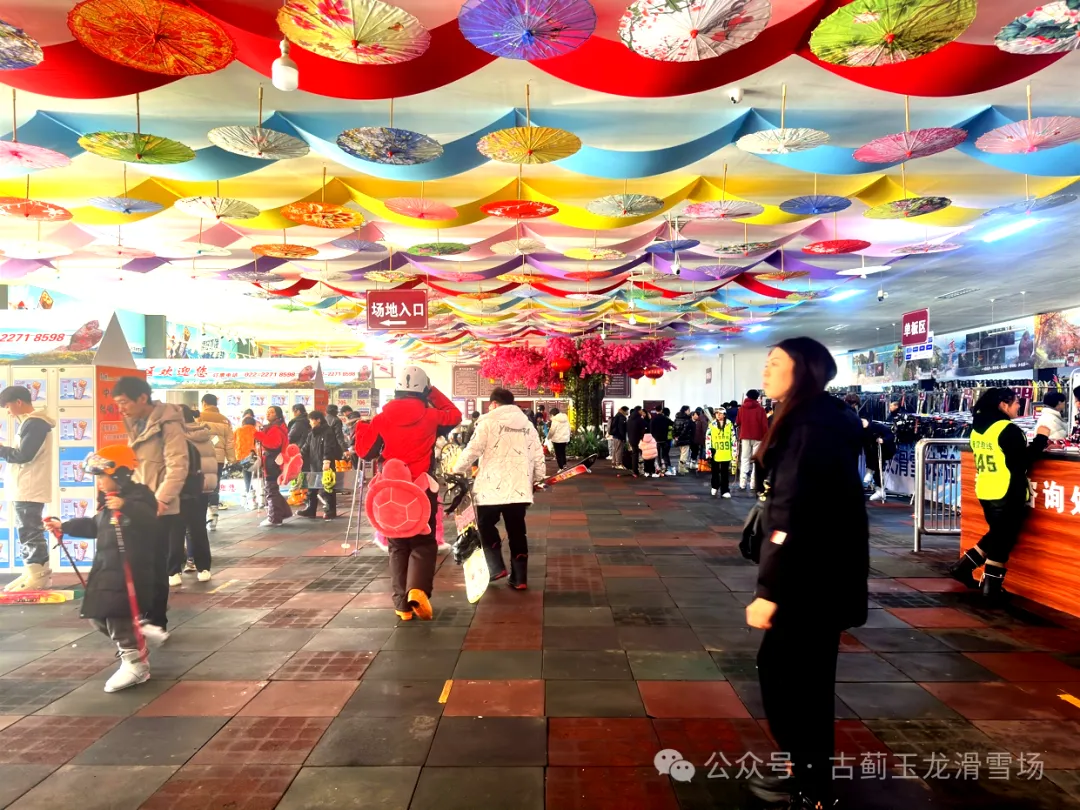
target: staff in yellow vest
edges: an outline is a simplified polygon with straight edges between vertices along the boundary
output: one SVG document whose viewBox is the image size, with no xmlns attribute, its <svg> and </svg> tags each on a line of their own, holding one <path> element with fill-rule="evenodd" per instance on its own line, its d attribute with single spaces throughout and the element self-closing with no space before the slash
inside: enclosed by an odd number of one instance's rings
<svg viewBox="0 0 1080 810">
<path fill-rule="evenodd" d="M 976 471 L 975 491 L 982 507 L 989 530 L 977 545 L 967 551 L 949 570 L 952 577 L 971 588 L 981 588 L 983 595 L 993 603 L 999 603 L 1004 597 L 1003 585 L 1008 557 L 1016 543 L 1028 512 L 1029 491 L 1027 476 L 1032 460 L 1046 447 L 1046 436 L 1037 436 L 1030 449 L 1022 430 L 1011 421 L 1018 416 L 1020 403 L 1015 392 L 1007 388 L 992 388 L 985 392 L 975 404 L 970 442 Z M 981 586 L 973 577 L 974 569 L 985 565 Z"/>
<path fill-rule="evenodd" d="M 708 437 L 709 441 L 711 468 L 711 494 L 715 498 L 719 490 L 723 498 L 730 499 L 729 481 L 733 451 L 734 436 L 732 424 L 728 422 L 723 408 L 717 408 L 715 412 L 715 421 L 710 425 Z"/>
</svg>

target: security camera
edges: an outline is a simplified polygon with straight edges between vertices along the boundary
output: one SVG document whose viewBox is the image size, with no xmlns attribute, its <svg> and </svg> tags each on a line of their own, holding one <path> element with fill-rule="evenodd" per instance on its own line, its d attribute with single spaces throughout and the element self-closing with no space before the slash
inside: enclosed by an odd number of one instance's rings
<svg viewBox="0 0 1080 810">
<path fill-rule="evenodd" d="M 672 271 L 674 275 L 679 276 L 681 275 L 681 267 L 679 266 L 675 266 Z"/>
<path fill-rule="evenodd" d="M 889 296 L 888 292 L 879 289 L 877 293 L 877 298 L 878 302 L 884 302 Z"/>
<path fill-rule="evenodd" d="M 726 92 L 731 103 L 738 105 L 743 99 L 743 91 L 741 87 L 729 87 Z"/>
</svg>

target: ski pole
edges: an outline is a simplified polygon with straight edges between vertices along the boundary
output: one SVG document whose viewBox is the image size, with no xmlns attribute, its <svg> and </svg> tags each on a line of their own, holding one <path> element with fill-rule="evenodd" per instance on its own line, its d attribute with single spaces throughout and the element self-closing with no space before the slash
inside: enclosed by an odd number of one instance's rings
<svg viewBox="0 0 1080 810">
<path fill-rule="evenodd" d="M 880 486 L 882 497 L 882 503 L 885 503 L 885 480 L 883 468 L 883 462 L 882 443 L 879 438 L 877 447 L 878 451 L 879 470 L 880 482 Z"/>
<path fill-rule="evenodd" d="M 138 602 L 129 562 L 126 553 L 118 512 L 113 512 L 110 518 L 110 523 L 114 528 L 123 568 L 130 609 L 132 616 L 133 630 L 137 643 L 140 659 L 144 663 L 148 657 L 145 638 L 140 625 Z"/>
<path fill-rule="evenodd" d="M 77 576 L 85 592 L 87 584 L 85 579 L 77 567 L 75 562 L 69 550 L 63 540 L 63 533 L 61 529 L 51 531 L 57 542 L 57 546 L 61 548 Z M 46 518 L 46 520 L 59 520 L 55 518 Z"/>
</svg>

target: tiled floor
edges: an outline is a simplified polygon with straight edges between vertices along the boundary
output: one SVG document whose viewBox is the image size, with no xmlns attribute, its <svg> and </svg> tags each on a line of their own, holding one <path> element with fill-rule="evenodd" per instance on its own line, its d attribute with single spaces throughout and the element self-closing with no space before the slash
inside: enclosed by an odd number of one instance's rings
<svg viewBox="0 0 1080 810">
<path fill-rule="evenodd" d="M 761 635 L 745 628 L 744 613 L 756 572 L 737 555 L 737 537 L 749 498 L 715 501 L 697 477 L 632 482 L 604 468 L 542 493 L 530 513 L 530 589 L 516 593 L 497 582 L 476 606 L 467 603 L 460 569 L 444 557 L 437 578 L 434 622 L 401 624 L 391 608 L 385 554 L 368 545 L 354 555 L 339 545 L 346 524 L 297 521 L 274 531 L 257 529 L 258 516 L 228 511 L 214 537 L 215 578 L 202 585 L 187 577 L 170 601 L 172 639 L 152 656 L 152 681 L 117 695 L 105 695 L 100 687 L 115 665 L 109 643 L 77 618 L 77 605 L 0 606 L 0 807 L 177 810 L 363 808 L 391 810 L 755 808 L 740 783 L 750 769 L 766 770 L 774 752 L 756 680 L 755 655 Z M 850 808 L 1080 808 L 1080 622 L 1024 603 L 990 612 L 942 575 L 950 544 L 932 541 L 921 555 L 910 554 L 910 512 L 904 504 L 872 508 L 870 621 L 844 636 L 837 681 L 837 771 Z M 660 775 L 652 763 L 661 749 L 673 749 L 697 771 L 688 783 Z"/>
</svg>

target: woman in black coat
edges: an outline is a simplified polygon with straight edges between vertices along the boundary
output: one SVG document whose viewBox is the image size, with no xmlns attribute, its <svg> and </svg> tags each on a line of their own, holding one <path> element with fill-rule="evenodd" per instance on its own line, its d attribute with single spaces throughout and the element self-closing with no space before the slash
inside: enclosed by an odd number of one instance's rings
<svg viewBox="0 0 1080 810">
<path fill-rule="evenodd" d="M 858 466 L 862 445 L 862 427 L 855 413 L 824 390 L 838 370 L 830 352 L 819 342 L 803 337 L 782 341 L 770 352 L 764 375 L 765 394 L 782 403 L 756 458 L 764 467 L 767 492 L 763 516 L 764 537 L 755 599 L 747 608 L 747 624 L 766 631 L 757 658 L 765 713 L 780 750 L 791 756 L 793 780 L 770 777 L 752 780 L 750 789 L 767 801 L 781 801 L 797 791 L 802 794 L 803 807 L 831 807 L 831 761 L 834 751 L 834 695 L 837 658 L 841 631 L 864 624 L 867 618 L 868 524 Z"/>
<path fill-rule="evenodd" d="M 310 431 L 303 450 L 306 471 L 318 473 L 334 469 L 336 462 L 343 458 L 343 450 L 338 441 L 336 432 L 327 422 L 323 413 L 318 411 L 312 411 L 308 416 L 310 424 Z M 324 519 L 329 520 L 336 518 L 336 495 L 332 490 L 328 491 L 319 486 L 309 486 L 307 503 L 305 509 L 297 513 L 300 517 L 315 518 L 319 501 L 323 501 Z"/>
</svg>

